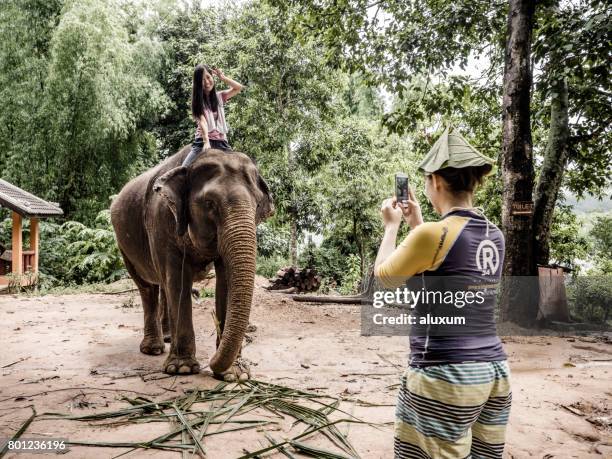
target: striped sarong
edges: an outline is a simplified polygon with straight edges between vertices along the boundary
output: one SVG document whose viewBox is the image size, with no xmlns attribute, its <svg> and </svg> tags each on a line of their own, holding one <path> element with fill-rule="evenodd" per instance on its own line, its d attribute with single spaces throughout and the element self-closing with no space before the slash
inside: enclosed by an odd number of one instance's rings
<svg viewBox="0 0 612 459">
<path fill-rule="evenodd" d="M 507 361 L 492 362 L 476 362 L 438 365 L 420 368 L 409 367 L 401 377 L 401 384 L 396 411 L 395 434 L 395 458 L 416 458 L 421 459 L 502 458 L 505 441 L 505 432 L 511 405 L 511 394 Z"/>
</svg>

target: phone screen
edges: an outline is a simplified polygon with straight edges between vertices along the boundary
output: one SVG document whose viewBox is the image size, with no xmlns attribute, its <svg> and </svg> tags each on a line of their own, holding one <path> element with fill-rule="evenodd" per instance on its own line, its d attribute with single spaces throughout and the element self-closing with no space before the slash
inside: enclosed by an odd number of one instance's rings
<svg viewBox="0 0 612 459">
<path fill-rule="evenodd" d="M 399 173 L 395 175 L 396 193 L 397 202 L 408 202 L 409 196 L 408 177 L 404 174 Z"/>
</svg>

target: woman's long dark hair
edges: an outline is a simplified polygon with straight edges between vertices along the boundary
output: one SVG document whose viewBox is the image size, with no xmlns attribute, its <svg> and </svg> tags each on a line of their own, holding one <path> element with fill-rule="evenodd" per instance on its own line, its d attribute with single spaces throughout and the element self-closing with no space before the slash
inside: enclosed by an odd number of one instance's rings
<svg viewBox="0 0 612 459">
<path fill-rule="evenodd" d="M 202 64 L 199 64 L 194 68 L 191 103 L 192 115 L 195 119 L 199 119 L 204 113 L 205 108 L 209 108 L 213 113 L 217 111 L 218 107 L 218 101 L 214 84 L 207 97 L 205 97 L 203 87 L 203 76 L 205 71 L 212 75 L 211 69 L 207 66 Z"/>
</svg>

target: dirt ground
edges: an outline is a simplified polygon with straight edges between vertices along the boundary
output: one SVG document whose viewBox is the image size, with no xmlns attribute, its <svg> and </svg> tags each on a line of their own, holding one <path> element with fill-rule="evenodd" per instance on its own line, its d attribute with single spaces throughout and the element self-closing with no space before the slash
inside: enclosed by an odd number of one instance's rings
<svg viewBox="0 0 612 459">
<path fill-rule="evenodd" d="M 0 337 L 0 437 L 11 437 L 32 412 L 29 406 L 33 404 L 37 412 L 85 413 L 119 409 L 127 405 L 119 396 L 141 394 L 158 399 L 171 398 L 192 387 L 213 388 L 217 383 L 207 369 L 194 376 L 170 377 L 159 372 L 166 355 L 148 356 L 138 352 L 142 332 L 142 313 L 139 296 L 132 292 L 117 295 L 91 294 L 32 296 L 0 295 L 0 322 L 4 325 Z M 366 425 L 352 424 L 340 426 L 363 458 L 389 458 L 393 456 L 393 423 L 398 378 L 407 360 L 408 343 L 405 337 L 361 337 L 359 306 L 299 304 L 283 294 L 272 294 L 261 288 L 267 281 L 258 277 L 251 316 L 255 331 L 251 331 L 242 355 L 251 362 L 252 377 L 262 381 L 385 405 L 375 407 L 345 402 L 341 406 L 356 417 L 372 422 L 388 423 L 377 429 Z M 512 370 L 513 402 L 504 458 L 612 458 L 612 432 L 610 424 L 612 389 L 612 345 L 590 337 L 513 337 L 504 339 Z M 74 441 L 144 441 L 168 431 L 167 423 L 131 425 L 120 427 L 91 426 L 84 422 L 36 420 L 29 427 L 22 438 L 62 437 Z M 207 458 L 235 458 L 244 454 L 243 447 L 253 451 L 264 446 L 261 432 L 248 430 L 206 437 Z M 194 308 L 198 359 L 204 368 L 213 352 L 215 339 L 211 312 L 214 308 L 214 298 L 204 298 Z M 71 457 L 112 457 L 129 450 L 72 446 L 67 455 Z M 179 453 L 139 449 L 125 456 L 179 457 Z M 277 438 L 290 437 L 295 431 L 288 426 L 274 433 Z M 22 458 L 30 455 L 10 453 L 8 457 Z"/>
</svg>

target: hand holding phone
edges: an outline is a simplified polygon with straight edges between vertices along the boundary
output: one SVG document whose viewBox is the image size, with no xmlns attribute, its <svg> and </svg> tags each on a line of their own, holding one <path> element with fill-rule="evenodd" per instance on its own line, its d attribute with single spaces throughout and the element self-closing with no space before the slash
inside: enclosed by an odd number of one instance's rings
<svg viewBox="0 0 612 459">
<path fill-rule="evenodd" d="M 423 223 L 422 213 L 413 191 L 409 189 L 408 178 L 405 174 L 399 173 L 395 175 L 396 189 L 396 201 L 402 212 L 405 222 L 413 229 L 417 226 Z"/>
<path fill-rule="evenodd" d="M 397 173 L 395 176 L 395 181 L 396 197 L 397 203 L 403 206 L 407 204 L 410 198 L 409 191 L 408 176 L 402 173 Z"/>
</svg>

